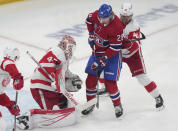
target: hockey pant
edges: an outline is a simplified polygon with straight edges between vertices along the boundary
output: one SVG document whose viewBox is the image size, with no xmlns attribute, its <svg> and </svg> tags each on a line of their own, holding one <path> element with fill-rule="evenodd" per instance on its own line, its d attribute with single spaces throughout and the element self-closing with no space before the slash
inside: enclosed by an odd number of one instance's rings
<svg viewBox="0 0 178 131">
<path fill-rule="evenodd" d="M 36 88 L 31 88 L 31 93 L 35 101 L 37 102 L 41 109 L 52 110 L 55 105 L 62 105 L 66 100 L 67 102 L 67 98 L 61 93 L 50 91 L 42 89 Z"/>
</svg>

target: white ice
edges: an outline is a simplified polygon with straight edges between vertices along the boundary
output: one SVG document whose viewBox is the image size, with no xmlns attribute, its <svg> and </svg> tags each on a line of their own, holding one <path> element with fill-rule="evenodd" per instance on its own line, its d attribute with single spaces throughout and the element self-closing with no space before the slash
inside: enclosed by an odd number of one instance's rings
<svg viewBox="0 0 178 131">
<path fill-rule="evenodd" d="M 110 99 L 106 97 L 102 97 L 100 103 L 100 109 L 94 111 L 91 115 L 84 117 L 78 116 L 78 121 L 76 125 L 59 129 L 50 129 L 50 131 L 68 131 L 70 130 L 75 131 L 84 131 L 99 130 L 106 131 L 110 130 L 115 131 L 129 131 L 133 130 L 138 131 L 177 131 L 178 129 L 178 101 L 178 86 L 177 82 L 178 66 L 178 11 L 167 13 L 160 12 L 159 14 L 164 16 L 151 20 L 146 20 L 144 25 L 141 30 L 146 34 L 147 39 L 143 41 L 142 48 L 147 71 L 150 78 L 156 82 L 161 93 L 164 99 L 166 108 L 159 112 L 154 108 L 155 104 L 154 100 L 136 80 L 137 79 L 131 77 L 131 74 L 127 66 L 123 64 L 122 72 L 118 84 L 121 94 L 121 99 L 124 110 L 124 116 L 120 119 L 115 119 L 114 110 Z M 19 91 L 19 101 L 18 103 L 23 113 L 29 109 L 34 108 L 38 108 L 31 96 L 29 92 L 29 79 L 36 65 L 25 53 L 28 49 L 39 61 L 47 48 L 57 45 L 58 39 L 46 36 L 67 28 L 71 28 L 75 25 L 84 23 L 88 13 L 98 9 L 101 4 L 108 3 L 112 5 L 115 13 L 118 14 L 120 6 L 123 1 L 115 0 L 103 1 L 105 0 L 66 0 L 26 0 L 28 1 L 14 3 L 7 5 L 0 6 L 0 52 L 2 57 L 3 48 L 7 45 L 16 45 L 21 51 L 21 58 L 18 64 L 20 70 L 26 79 L 23 91 Z M 89 45 L 87 44 L 88 32 L 84 29 L 80 37 L 74 36 L 77 42 L 77 47 L 74 59 L 70 67 L 73 72 L 79 74 L 85 82 L 86 75 L 84 72 L 87 61 L 91 51 Z M 152 8 L 161 8 L 168 4 L 178 6 L 178 0 L 132 0 L 135 16 L 144 15 L 152 10 Z M 6 131 L 12 130 L 13 124 L 13 118 L 5 108 L 0 107 L 3 117 L 6 121 L 7 127 Z M 81 103 L 86 102 L 85 93 L 85 83 L 82 88 L 78 93 L 74 94 L 75 98 Z M 15 98 L 15 92 L 10 87 L 6 91 L 9 96 L 13 99 Z M 32 131 L 49 131 L 46 129 L 36 129 Z"/>
<path fill-rule="evenodd" d="M 6 123 L 4 119 L 0 118 L 0 127 L 1 131 L 5 131 L 6 129 Z"/>
</svg>

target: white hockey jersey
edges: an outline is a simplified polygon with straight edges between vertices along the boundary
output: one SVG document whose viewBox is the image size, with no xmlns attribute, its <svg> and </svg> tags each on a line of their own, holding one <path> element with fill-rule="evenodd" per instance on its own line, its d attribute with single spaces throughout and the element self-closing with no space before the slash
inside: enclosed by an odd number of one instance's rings
<svg viewBox="0 0 178 131">
<path fill-rule="evenodd" d="M 123 32 L 125 37 L 128 39 L 126 40 L 130 40 L 140 38 L 140 27 L 135 20 L 133 20 L 127 25 L 126 25 Z M 133 41 L 135 42 L 127 43 L 123 43 L 123 47 L 122 51 L 123 55 L 124 58 L 128 58 L 135 54 L 138 50 L 140 46 L 140 41 Z"/>
<path fill-rule="evenodd" d="M 47 71 L 47 73 L 53 77 L 53 79 L 55 78 L 55 74 L 58 68 L 62 68 L 62 70 L 63 76 L 64 76 L 68 78 L 73 77 L 73 75 L 69 70 L 68 68 L 69 64 L 69 60 L 66 60 L 66 58 L 63 50 L 58 47 L 57 47 L 49 50 L 42 58 L 39 62 L 42 67 Z M 56 91 L 56 88 L 52 88 L 55 87 L 51 85 L 52 83 L 52 81 L 44 71 L 39 67 L 37 67 L 32 77 L 31 82 L 31 88 L 38 88 L 47 90 L 52 91 Z"/>
<path fill-rule="evenodd" d="M 19 73 L 17 69 L 14 61 L 10 59 L 5 59 L 2 61 L 0 61 L 0 94 L 3 94 L 4 92 L 4 88 L 7 87 L 10 82 L 11 78 L 14 78 L 16 75 L 17 74 Z"/>
</svg>

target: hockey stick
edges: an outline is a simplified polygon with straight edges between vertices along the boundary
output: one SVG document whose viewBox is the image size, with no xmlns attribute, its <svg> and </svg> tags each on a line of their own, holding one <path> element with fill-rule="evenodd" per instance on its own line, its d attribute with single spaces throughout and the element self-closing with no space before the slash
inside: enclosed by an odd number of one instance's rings
<svg viewBox="0 0 178 131">
<path fill-rule="evenodd" d="M 97 95 L 96 93 L 97 101 L 96 106 L 99 110 L 99 91 L 98 93 L 99 89 L 99 71 L 97 67 L 96 71 L 97 81 L 97 89 L 96 87 L 97 91 Z"/>
<path fill-rule="evenodd" d="M 140 32 L 142 36 L 141 38 L 133 39 L 126 41 L 123 42 L 128 43 L 129 43 L 142 40 L 146 39 L 146 36 L 141 32 Z"/>
<path fill-rule="evenodd" d="M 97 83 L 97 87 L 96 88 L 97 92 L 96 96 L 97 102 L 96 101 L 96 106 L 99 110 L 99 91 L 98 93 L 99 89 L 99 78 L 100 76 L 98 67 L 96 67 L 96 71 Z M 96 52 L 96 47 L 94 45 L 94 56 L 96 61 L 97 61 Z"/>
<path fill-rule="evenodd" d="M 93 105 L 96 103 L 96 99 L 93 99 L 82 105 L 81 105 L 74 99 L 72 94 L 65 89 L 65 87 L 62 89 L 64 90 L 63 94 L 74 104 L 77 109 L 82 111 L 83 110 L 84 110 Z M 27 52 L 26 52 L 31 59 L 41 68 L 44 72 L 51 80 L 52 81 L 54 82 L 54 78 L 49 74 L 47 72 L 40 64 L 30 53 L 28 50 Z"/>
<path fill-rule="evenodd" d="M 16 114 L 14 117 L 14 126 L 13 131 L 16 131 Z M 16 91 L 15 103 L 15 107 L 17 105 L 18 95 L 18 91 Z"/>
</svg>

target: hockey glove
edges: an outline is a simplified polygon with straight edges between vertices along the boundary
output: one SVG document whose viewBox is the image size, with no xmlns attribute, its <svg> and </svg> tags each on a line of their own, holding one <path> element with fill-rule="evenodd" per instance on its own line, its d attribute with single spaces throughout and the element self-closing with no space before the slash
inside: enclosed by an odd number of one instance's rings
<svg viewBox="0 0 178 131">
<path fill-rule="evenodd" d="M 98 69 L 98 64 L 95 62 L 94 62 L 91 67 L 92 71 L 96 72 L 97 67 Z"/>
<path fill-rule="evenodd" d="M 101 56 L 103 57 L 99 57 L 98 60 L 101 66 L 101 67 L 105 67 L 107 63 L 108 59 L 107 60 L 107 56 Z"/>
<path fill-rule="evenodd" d="M 135 54 L 139 49 L 139 43 L 137 42 L 132 42 L 128 43 L 123 43 L 122 48 L 122 54 L 124 58 L 128 58 Z"/>
<path fill-rule="evenodd" d="M 13 85 L 14 89 L 19 90 L 23 88 L 24 84 L 23 76 L 19 73 L 15 78 L 13 81 Z"/>
<path fill-rule="evenodd" d="M 11 114 L 16 116 L 19 115 L 20 115 L 20 110 L 18 105 L 16 105 L 15 101 L 11 101 L 7 107 Z"/>
</svg>

